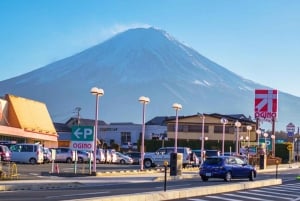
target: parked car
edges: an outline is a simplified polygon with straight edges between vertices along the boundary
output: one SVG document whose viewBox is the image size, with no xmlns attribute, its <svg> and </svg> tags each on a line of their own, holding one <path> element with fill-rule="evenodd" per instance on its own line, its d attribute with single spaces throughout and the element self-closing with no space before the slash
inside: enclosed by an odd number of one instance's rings
<svg viewBox="0 0 300 201">
<path fill-rule="evenodd" d="M 6 146 L 4 145 L 0 145 L 0 161 L 5 161 L 9 162 L 11 159 L 11 153 L 10 149 Z"/>
<path fill-rule="evenodd" d="M 115 152 L 116 156 L 116 163 L 125 164 L 133 164 L 133 159 L 130 157 L 119 152 Z"/>
<path fill-rule="evenodd" d="M 43 147 L 41 144 L 35 144 L 17 143 L 19 144 L 12 145 L 10 148 L 12 154 L 11 157 L 11 161 L 23 163 L 29 163 L 34 164 L 39 163 L 43 163 L 44 160 Z"/>
<path fill-rule="evenodd" d="M 174 147 L 163 147 L 159 149 L 154 153 L 150 153 L 150 152 L 145 153 L 144 160 L 144 167 L 147 168 L 153 167 L 156 166 L 162 166 L 164 165 L 164 161 L 170 161 L 171 153 L 174 153 Z M 192 152 L 190 148 L 188 147 L 177 147 L 177 153 L 181 153 L 182 155 L 182 163 L 183 167 L 185 167 L 192 164 L 191 163 L 190 156 Z"/>
<path fill-rule="evenodd" d="M 205 158 L 213 156 L 220 156 L 220 151 L 218 150 L 205 150 L 204 152 Z"/>
<path fill-rule="evenodd" d="M 231 179 L 238 178 L 247 178 L 251 181 L 253 181 L 256 176 L 256 169 L 239 158 L 234 156 L 213 156 L 211 157 L 207 157 L 203 164 L 201 165 L 199 173 L 200 176 L 203 181 L 208 181 L 209 178 L 220 178 L 225 180 L 226 181 L 231 181 Z"/>
<path fill-rule="evenodd" d="M 133 143 L 131 149 L 133 150 L 137 150 L 138 148 L 138 144 L 137 143 Z"/>
<path fill-rule="evenodd" d="M 104 149 L 104 153 L 105 159 L 104 163 L 112 163 L 112 156 L 108 149 Z"/>
<path fill-rule="evenodd" d="M 93 162 L 93 154 L 90 154 L 89 152 L 81 150 L 77 150 L 77 159 L 78 163 L 84 163 L 89 162 L 90 159 L 90 157 Z"/>
<path fill-rule="evenodd" d="M 123 143 L 122 143 L 120 148 L 123 149 L 127 150 L 131 148 L 131 142 L 125 142 Z"/>
<path fill-rule="evenodd" d="M 141 158 L 141 153 L 139 152 L 128 152 L 124 155 L 126 155 L 132 158 L 133 160 L 133 164 L 141 164 L 139 162 Z"/>
<path fill-rule="evenodd" d="M 101 148 L 99 148 L 98 150 L 97 148 L 96 155 L 96 163 L 105 163 L 106 158 L 105 157 L 105 150 Z"/>
<path fill-rule="evenodd" d="M 114 149 L 107 149 L 107 155 L 110 155 L 111 159 L 111 163 L 117 163 L 117 161 L 116 150 Z"/>
<path fill-rule="evenodd" d="M 190 154 L 190 164 L 192 167 L 196 167 L 200 165 L 200 160 L 198 156 L 197 157 L 196 153 L 192 151 Z"/>
<path fill-rule="evenodd" d="M 48 163 L 52 162 L 52 154 L 50 149 L 45 147 L 43 147 L 44 162 L 44 163 Z"/>
<path fill-rule="evenodd" d="M 56 150 L 55 157 L 55 162 L 63 162 L 70 163 L 75 162 L 75 153 L 72 149 L 65 147 L 61 147 L 59 148 L 53 148 Z"/>
</svg>

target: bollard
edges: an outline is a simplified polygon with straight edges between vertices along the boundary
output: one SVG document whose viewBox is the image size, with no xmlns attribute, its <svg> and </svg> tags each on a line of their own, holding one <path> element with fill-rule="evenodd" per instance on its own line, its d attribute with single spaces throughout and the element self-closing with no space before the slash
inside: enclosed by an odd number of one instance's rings
<svg viewBox="0 0 300 201">
<path fill-rule="evenodd" d="M 278 159 L 275 161 L 276 165 L 276 180 L 278 176 L 278 170 L 279 160 Z"/>
<path fill-rule="evenodd" d="M 168 161 L 164 161 L 164 170 L 165 168 L 164 172 L 165 176 L 164 174 L 164 191 L 166 191 L 166 187 L 167 175 L 167 171 Z"/>
</svg>

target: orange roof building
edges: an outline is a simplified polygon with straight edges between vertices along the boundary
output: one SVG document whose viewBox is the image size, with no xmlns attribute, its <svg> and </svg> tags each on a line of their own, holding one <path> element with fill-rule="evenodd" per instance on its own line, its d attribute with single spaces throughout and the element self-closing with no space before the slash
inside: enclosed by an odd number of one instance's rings
<svg viewBox="0 0 300 201">
<path fill-rule="evenodd" d="M 58 136 L 53 123 L 46 106 L 44 103 L 9 94 L 7 94 L 4 99 L 0 99 L 0 141 L 12 141 L 30 143 L 36 143 L 38 142 L 45 145 L 47 147 L 57 147 L 57 140 Z"/>
</svg>

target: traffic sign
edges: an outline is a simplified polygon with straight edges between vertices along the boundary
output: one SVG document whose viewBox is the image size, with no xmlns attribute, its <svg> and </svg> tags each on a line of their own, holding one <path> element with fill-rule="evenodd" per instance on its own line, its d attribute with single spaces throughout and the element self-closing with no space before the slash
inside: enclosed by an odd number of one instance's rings
<svg viewBox="0 0 300 201">
<path fill-rule="evenodd" d="M 295 125 L 293 123 L 289 123 L 286 127 L 286 132 L 287 130 L 288 137 L 293 137 L 295 130 Z"/>
<path fill-rule="evenodd" d="M 79 150 L 83 150 L 92 151 L 94 147 L 94 127 L 92 126 L 73 126 L 72 128 L 71 141 L 70 148 L 72 149 Z"/>
</svg>

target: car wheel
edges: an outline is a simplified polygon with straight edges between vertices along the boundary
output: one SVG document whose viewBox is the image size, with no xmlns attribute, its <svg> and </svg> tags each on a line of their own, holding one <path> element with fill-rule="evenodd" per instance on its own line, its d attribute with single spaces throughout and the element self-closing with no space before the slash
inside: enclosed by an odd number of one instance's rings
<svg viewBox="0 0 300 201">
<path fill-rule="evenodd" d="M 208 177 L 204 176 L 201 176 L 202 181 L 206 182 L 207 180 L 208 182 Z"/>
<path fill-rule="evenodd" d="M 144 164 L 145 168 L 149 168 L 152 167 L 152 163 L 151 160 L 147 159 L 145 161 L 144 159 Z"/>
<path fill-rule="evenodd" d="M 71 158 L 67 158 L 66 161 L 68 163 L 72 163 L 72 159 Z"/>
<path fill-rule="evenodd" d="M 125 160 L 121 159 L 120 162 L 120 164 L 125 164 Z"/>
<path fill-rule="evenodd" d="M 254 171 L 251 171 L 249 177 L 249 181 L 254 181 L 255 175 Z"/>
<path fill-rule="evenodd" d="M 224 179 L 226 182 L 230 182 L 232 178 L 231 172 L 227 172 Z"/>
<path fill-rule="evenodd" d="M 38 161 L 34 158 L 30 158 L 29 163 L 32 164 L 36 164 L 37 162 Z"/>
</svg>

